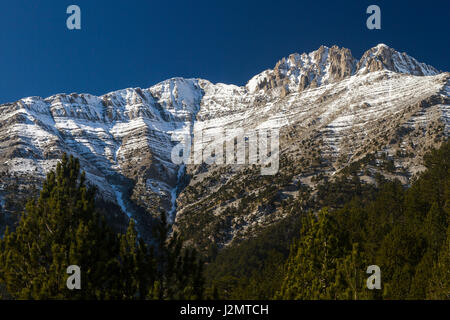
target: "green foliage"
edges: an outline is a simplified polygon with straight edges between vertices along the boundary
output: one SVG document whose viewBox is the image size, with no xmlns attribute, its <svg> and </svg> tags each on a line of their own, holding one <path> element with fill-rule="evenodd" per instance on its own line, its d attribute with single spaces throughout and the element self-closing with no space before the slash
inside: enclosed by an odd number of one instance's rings
<svg viewBox="0 0 450 320">
<path fill-rule="evenodd" d="M 269 227 L 265 230 L 257 237 L 248 239 L 221 250 L 213 261 L 207 265 L 205 275 L 210 293 L 215 288 L 220 298 L 225 299 L 265 299 L 273 297 L 282 280 L 283 262 L 289 254 L 289 246 L 293 238 L 297 236 L 301 220 L 296 216 L 292 216 Z"/>
<path fill-rule="evenodd" d="M 57 164 L 56 172 L 52 171 L 48 174 L 38 199 L 29 201 L 17 227 L 14 232 L 6 231 L 4 238 L 0 242 L 0 297 L 19 299 L 143 299 L 147 298 L 172 299 L 200 299 L 203 293 L 202 263 L 197 259 L 194 251 L 183 249 L 181 240 L 176 236 L 167 242 L 168 229 L 163 220 L 159 229 L 164 233 L 158 247 L 158 253 L 139 238 L 132 219 L 125 234 L 115 234 L 95 206 L 95 188 L 86 186 L 84 172 L 80 173 L 79 161 L 71 156 L 64 155 L 61 162 Z M 78 265 L 81 269 L 81 290 L 69 290 L 66 286 L 67 275 L 66 270 L 69 265 Z"/>
<path fill-rule="evenodd" d="M 208 211 L 198 211 L 185 230 L 192 230 L 211 221 L 210 227 L 196 234 L 219 236 L 212 233 L 218 224 L 229 225 L 229 219 L 257 204 L 269 212 L 275 212 L 275 207 L 280 206 L 289 214 L 285 219 L 269 227 L 258 236 L 241 241 L 219 251 L 214 245 L 207 247 L 211 259 L 204 270 L 204 265 L 195 250 L 186 247 L 180 235 L 170 230 L 163 214 L 155 230 L 155 246 L 146 245 L 137 233 L 132 219 L 126 232 L 117 234 L 104 219 L 105 208 L 96 207 L 95 189 L 86 185 L 78 160 L 65 155 L 55 170 L 49 173 L 38 198 L 28 202 L 17 226 L 13 232 L 8 230 L 0 241 L 0 298 L 7 299 L 250 299 L 450 299 L 450 143 L 444 143 L 439 150 L 434 150 L 425 157 L 426 170 L 406 191 L 398 181 L 387 182 L 377 178 L 378 189 L 361 183 L 356 174 L 357 166 L 346 177 L 321 185 L 316 195 L 317 203 L 308 207 L 315 209 L 305 214 L 301 209 L 305 199 L 279 200 L 280 191 L 273 187 L 264 189 L 257 197 L 247 190 L 239 191 L 237 180 L 229 190 L 222 189 L 224 199 L 237 192 L 248 193 L 239 208 L 231 207 L 225 210 L 223 221 L 215 221 Z M 66 270 L 69 265 L 80 265 L 82 272 L 82 290 L 69 291 L 66 287 Z M 381 269 L 382 290 L 367 290 L 366 285 L 368 265 L 378 265 Z M 261 185 L 270 184 L 266 180 L 258 178 Z"/>
<path fill-rule="evenodd" d="M 371 298 L 396 299 L 448 299 L 450 293 L 448 228 L 449 224 L 449 174 L 450 144 L 446 143 L 439 150 L 435 150 L 428 155 L 425 162 L 427 169 L 409 190 L 404 190 L 397 181 L 386 183 L 377 194 L 374 200 L 364 205 L 357 201 L 353 201 L 341 209 L 331 212 L 322 209 L 317 218 L 314 214 L 307 214 L 307 222 L 301 229 L 299 240 L 292 245 L 289 259 L 285 262 L 285 274 L 280 288 L 274 297 L 284 299 L 367 299 Z M 370 291 L 365 288 L 365 271 L 368 266 L 374 264 L 381 267 L 383 291 Z"/>
<path fill-rule="evenodd" d="M 355 175 L 350 178 L 343 178 L 320 187 L 317 197 L 322 205 L 330 205 L 330 209 L 322 209 L 314 213 L 298 213 L 290 218 L 287 223 L 279 223 L 257 237 L 222 250 L 217 257 L 207 268 L 208 285 L 217 289 L 219 297 L 227 299 L 431 299 L 450 299 L 450 278 L 449 207 L 450 183 L 449 174 L 450 144 L 445 142 L 439 150 L 434 150 L 425 157 L 426 171 L 422 173 L 409 189 L 405 190 L 399 181 L 388 181 L 378 178 L 379 190 L 360 184 Z M 366 272 L 369 265 L 380 265 L 382 290 L 367 290 L 366 281 L 369 276 Z M 285 239 L 275 236 L 284 233 Z"/>
<path fill-rule="evenodd" d="M 340 239 L 335 235 L 338 235 L 337 224 L 335 220 L 329 213 L 326 208 L 319 212 L 317 217 L 313 214 L 309 214 L 304 220 L 300 234 L 300 240 L 291 247 L 291 255 L 286 264 L 286 275 L 282 283 L 280 291 L 276 294 L 275 298 L 290 299 L 305 299 L 309 300 L 314 299 L 331 299 L 336 297 L 336 284 L 334 280 L 334 274 L 336 273 L 337 263 L 336 257 L 341 255 Z"/>
<path fill-rule="evenodd" d="M 428 282 L 427 293 L 427 297 L 431 299 L 450 299 L 450 225 L 447 230 L 446 236 L 446 240 L 442 247 L 437 261 L 434 262 L 433 268 Z"/>
</svg>

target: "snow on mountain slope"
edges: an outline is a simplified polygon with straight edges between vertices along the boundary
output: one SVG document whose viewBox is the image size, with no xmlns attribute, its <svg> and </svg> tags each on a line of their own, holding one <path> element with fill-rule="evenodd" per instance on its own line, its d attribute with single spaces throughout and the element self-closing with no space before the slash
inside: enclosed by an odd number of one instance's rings
<svg viewBox="0 0 450 320">
<path fill-rule="evenodd" d="M 245 128 L 249 131 L 268 119 L 278 120 L 281 128 L 280 153 L 280 172 L 269 179 L 271 184 L 281 191 L 287 185 L 290 191 L 293 185 L 306 185 L 314 190 L 321 175 L 332 177 L 350 165 L 380 151 L 388 157 L 395 159 L 396 172 L 389 172 L 389 177 L 398 178 L 406 184 L 412 176 L 423 169 L 421 160 L 428 148 L 437 146 L 443 137 L 448 137 L 450 100 L 447 87 L 450 80 L 450 74 L 444 73 L 433 76 L 415 76 L 397 73 L 385 69 L 368 73 L 356 74 L 340 81 L 297 92 L 293 92 L 282 98 L 268 94 L 263 89 L 253 94 L 244 91 L 241 95 L 234 95 L 222 108 L 233 111 L 214 119 L 209 111 L 215 105 L 213 96 L 209 95 L 210 89 L 206 89 L 198 116 L 206 127 L 227 128 Z M 281 211 L 266 212 L 262 203 L 255 201 L 253 196 L 265 193 L 269 185 L 258 183 L 259 171 L 250 171 L 248 166 L 227 168 L 209 167 L 206 171 L 195 166 L 187 168 L 192 178 L 188 186 L 179 196 L 176 223 L 178 230 L 196 242 L 206 238 L 220 246 L 254 234 L 263 227 L 285 217 Z M 211 222 L 196 227 L 197 234 L 193 233 L 191 224 L 203 219 Z M 378 168 L 367 167 L 368 172 L 384 172 Z M 305 162 L 312 166 L 320 158 L 316 168 L 305 168 Z M 360 175 L 370 182 L 374 177 L 365 177 L 364 170 Z M 289 190 L 285 195 L 293 195 Z M 244 208 L 241 202 L 246 200 Z M 218 235 L 217 226 L 221 226 Z M 205 251 L 209 244 L 204 244 Z"/>
<path fill-rule="evenodd" d="M 63 151 L 78 157 L 89 181 L 98 186 L 103 197 L 123 205 L 124 201 L 116 196 L 129 192 L 133 185 L 147 185 L 147 178 L 166 183 L 168 189 L 158 195 L 155 204 L 168 208 L 174 200 L 172 191 L 177 185 L 178 167 L 171 162 L 170 155 L 173 144 L 171 140 L 171 132 L 192 125 L 203 93 L 196 80 L 172 79 L 163 82 L 149 89 L 125 89 L 97 97 L 87 94 L 56 95 L 45 99 L 34 97 L 23 99 L 15 103 L 2 105 L 0 109 L 1 137 L 1 171 L 24 178 L 29 175 L 37 175 L 43 178 L 48 171 L 55 166 Z M 144 187 L 140 197 L 152 197 L 152 190 Z"/>
<path fill-rule="evenodd" d="M 252 93 L 262 90 L 267 91 L 278 87 L 282 91 L 276 93 L 284 95 L 289 92 L 301 91 L 307 88 L 314 88 L 326 84 L 336 82 L 353 75 L 383 70 L 389 70 L 394 72 L 420 76 L 426 76 L 437 75 L 439 72 L 431 66 L 419 62 L 405 53 L 400 53 L 384 44 L 380 44 L 365 52 L 359 61 L 353 57 L 349 49 L 333 46 L 330 48 L 322 45 L 319 49 L 308 54 L 293 54 L 279 61 L 273 70 L 267 70 L 251 79 L 247 84 L 246 88 Z"/>
<path fill-rule="evenodd" d="M 435 68 L 424 63 L 419 62 L 405 53 L 400 53 L 384 44 L 380 44 L 365 53 L 357 65 L 358 72 L 367 72 L 385 69 L 396 72 L 401 73 L 419 76 L 428 76 L 435 75 L 439 73 Z"/>
<path fill-rule="evenodd" d="M 314 145 L 320 149 L 320 154 L 332 164 L 322 171 L 335 174 L 348 164 L 362 158 L 370 151 L 382 148 L 384 136 L 393 136 L 397 129 L 424 128 L 425 135 L 436 122 L 444 123 L 444 135 L 448 136 L 449 106 L 449 73 L 444 73 L 381 44 L 366 52 L 359 61 L 345 48 L 323 46 L 308 54 L 293 54 L 277 63 L 273 70 L 267 70 L 254 77 L 244 86 L 214 84 L 206 80 L 173 78 L 146 89 L 130 88 L 109 93 L 98 97 L 88 94 L 58 94 L 45 99 L 38 97 L 25 98 L 13 103 L 0 105 L 0 166 L 1 180 L 0 197 L 7 192 L 5 186 L 14 184 L 26 189 L 31 177 L 42 180 L 47 172 L 56 165 L 62 153 L 66 152 L 79 158 L 89 180 L 97 185 L 103 198 L 116 202 L 130 217 L 136 215 L 138 206 L 150 214 L 169 213 L 169 221 L 180 221 L 198 204 L 208 197 L 214 200 L 214 192 L 220 189 L 220 185 L 209 188 L 194 201 L 187 201 L 188 197 L 182 188 L 185 184 L 192 186 L 201 184 L 214 174 L 215 167 L 179 166 L 171 162 L 171 150 L 177 142 L 172 140 L 174 133 L 194 134 L 194 126 L 200 124 L 210 133 L 229 128 L 253 129 L 262 126 L 273 126 L 282 128 L 281 150 L 286 154 L 303 154 L 310 151 L 304 143 Z M 267 222 L 266 217 L 256 211 L 233 227 L 231 239 L 239 232 Z M 412 172 L 420 170 L 420 160 L 404 159 L 398 162 Z M 241 175 L 241 168 L 235 168 L 219 182 Z M 310 181 L 308 177 L 297 176 L 298 181 Z M 185 181 L 186 173 L 191 177 L 190 181 Z M 215 214 L 220 214 L 220 208 L 215 208 Z"/>
</svg>

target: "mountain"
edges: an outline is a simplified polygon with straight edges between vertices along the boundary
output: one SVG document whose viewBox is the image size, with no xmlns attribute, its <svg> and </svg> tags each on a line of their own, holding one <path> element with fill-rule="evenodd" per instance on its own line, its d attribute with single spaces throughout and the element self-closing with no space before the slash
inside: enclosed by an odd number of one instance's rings
<svg viewBox="0 0 450 320">
<path fill-rule="evenodd" d="M 320 190 L 332 181 L 347 176 L 356 176 L 363 184 L 375 185 L 380 176 L 389 179 L 397 178 L 406 186 L 423 168 L 422 157 L 429 148 L 437 146 L 448 138 L 449 120 L 450 73 L 439 71 L 383 44 L 366 51 L 359 60 L 354 58 L 349 49 L 323 46 L 308 54 L 293 54 L 279 61 L 274 68 L 256 75 L 244 86 L 217 84 L 201 79 L 172 78 L 146 89 L 130 88 L 109 93 L 99 97 L 88 94 L 58 94 L 47 98 L 31 97 L 0 106 L 0 202 L 7 216 L 20 209 L 20 200 L 28 197 L 65 152 L 78 157 L 89 181 L 98 186 L 101 196 L 121 208 L 123 213 L 137 220 L 139 232 L 150 241 L 152 220 L 161 213 L 166 214 L 177 230 L 204 251 L 216 246 L 220 247 L 253 235 L 266 227 L 295 213 L 296 208 L 314 208 L 314 204 L 321 201 Z M 176 164 L 172 161 L 174 147 L 180 143 L 173 138 L 181 135 L 195 141 L 200 127 L 204 137 L 232 129 L 254 132 L 263 128 L 279 129 L 279 169 L 275 175 L 267 176 L 261 174 L 261 168 L 254 165 L 210 165 L 206 163 Z M 246 141 L 246 150 L 250 148 L 252 142 Z"/>
</svg>

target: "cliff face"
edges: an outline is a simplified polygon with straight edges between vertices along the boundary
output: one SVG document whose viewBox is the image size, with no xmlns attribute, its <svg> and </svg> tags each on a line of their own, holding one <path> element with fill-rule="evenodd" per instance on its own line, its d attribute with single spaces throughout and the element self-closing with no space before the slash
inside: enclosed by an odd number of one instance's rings
<svg viewBox="0 0 450 320">
<path fill-rule="evenodd" d="M 98 97 L 87 94 L 60 94 L 44 99 L 37 97 L 26 98 L 13 103 L 0 106 L 0 170 L 3 174 L 4 189 L 13 182 L 18 184 L 18 189 L 28 188 L 30 175 L 42 180 L 48 171 L 54 167 L 64 151 L 78 157 L 89 181 L 97 185 L 102 196 L 107 200 L 117 202 L 128 215 L 134 214 L 132 207 L 127 208 L 131 201 L 158 215 L 159 210 L 171 210 L 173 203 L 172 196 L 178 182 L 178 166 L 172 163 L 170 155 L 172 147 L 171 132 L 178 130 L 189 130 L 198 111 L 203 92 L 197 80 L 171 79 L 148 89 L 125 89 Z"/>
<path fill-rule="evenodd" d="M 87 94 L 60 94 L 47 98 L 31 97 L 0 106 L 0 203 L 8 210 L 14 210 L 11 201 L 5 204 L 5 199 L 28 196 L 30 188 L 39 183 L 65 152 L 79 158 L 89 180 L 98 186 L 102 197 L 119 205 L 126 214 L 137 219 L 141 234 L 149 236 L 151 232 L 147 217 L 166 213 L 185 237 L 205 247 L 211 242 L 223 246 L 236 239 L 249 236 L 267 225 L 284 218 L 289 212 L 283 209 L 284 199 L 301 199 L 304 186 L 310 188 L 310 197 L 323 177 L 335 178 L 347 167 L 370 155 L 381 161 L 392 160 L 394 167 L 388 171 L 376 161 L 361 168 L 361 179 L 374 184 L 373 174 L 380 173 L 389 178 L 399 178 L 405 185 L 421 168 L 421 158 L 427 148 L 438 145 L 448 136 L 449 112 L 449 73 L 440 73 L 433 68 L 384 45 L 379 45 L 367 51 L 359 61 L 352 57 L 350 50 L 334 46 L 329 48 L 323 46 L 308 54 L 293 54 L 277 63 L 273 70 L 267 70 L 254 77 L 244 86 L 213 84 L 206 80 L 173 78 L 146 89 L 125 89 L 97 97 Z M 195 164 L 185 166 L 172 163 L 171 152 L 178 142 L 173 140 L 174 133 L 189 135 L 194 142 L 197 125 L 202 125 L 204 135 L 239 128 L 247 132 L 263 127 L 280 129 L 280 161 L 278 173 L 270 178 L 261 177 L 259 168 L 247 165 L 236 166 Z"/>
</svg>

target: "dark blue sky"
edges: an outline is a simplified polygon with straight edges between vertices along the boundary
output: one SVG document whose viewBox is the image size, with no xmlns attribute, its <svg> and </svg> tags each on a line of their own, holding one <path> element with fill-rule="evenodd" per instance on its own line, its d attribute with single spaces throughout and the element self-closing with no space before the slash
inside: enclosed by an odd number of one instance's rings
<svg viewBox="0 0 450 320">
<path fill-rule="evenodd" d="M 129 87 L 148 87 L 158 82 L 174 76 L 206 78 L 214 82 L 244 84 L 254 75 L 273 66 L 281 58 L 295 52 L 308 52 L 316 49 L 322 44 L 329 46 L 335 44 L 351 49 L 354 56 L 359 58 L 365 50 L 381 42 L 445 71 L 450 71 L 449 53 L 450 9 L 449 1 L 366 1 L 362 0 L 332 1 L 297 0 L 281 1 L 249 0 L 175 0 L 169 1 L 57 0 L 0 0 L 0 104 L 28 96 L 36 95 L 45 97 L 56 93 L 87 92 L 98 95 L 114 90 Z M 69 31 L 66 27 L 66 8 L 72 4 L 80 5 L 82 13 L 82 31 Z M 380 5 L 382 14 L 382 30 L 371 31 L 366 28 L 366 7 L 371 4 Z"/>
</svg>

